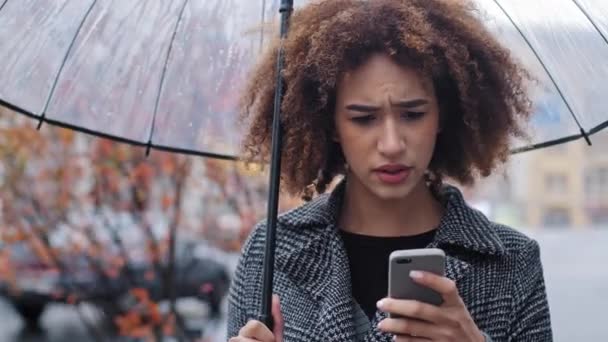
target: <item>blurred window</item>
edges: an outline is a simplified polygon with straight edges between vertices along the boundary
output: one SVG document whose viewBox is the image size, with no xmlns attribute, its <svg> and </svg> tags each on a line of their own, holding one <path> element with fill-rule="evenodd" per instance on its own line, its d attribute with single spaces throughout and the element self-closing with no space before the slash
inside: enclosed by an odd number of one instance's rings
<svg viewBox="0 0 608 342">
<path fill-rule="evenodd" d="M 566 175 L 559 173 L 549 173 L 545 175 L 545 189 L 548 194 L 563 194 L 567 192 L 567 179 Z"/>
<path fill-rule="evenodd" d="M 601 227 L 608 228 L 608 205 L 601 206 L 593 206 L 587 209 L 587 213 L 589 220 L 591 224 L 597 227 Z"/>
<path fill-rule="evenodd" d="M 588 170 L 585 177 L 585 192 L 589 200 L 590 199 L 596 199 L 602 197 L 608 197 L 608 167 L 596 167 Z"/>
<path fill-rule="evenodd" d="M 545 209 L 543 217 L 543 225 L 550 227 L 566 227 L 572 224 L 569 210 L 565 208 L 551 207 Z"/>
</svg>

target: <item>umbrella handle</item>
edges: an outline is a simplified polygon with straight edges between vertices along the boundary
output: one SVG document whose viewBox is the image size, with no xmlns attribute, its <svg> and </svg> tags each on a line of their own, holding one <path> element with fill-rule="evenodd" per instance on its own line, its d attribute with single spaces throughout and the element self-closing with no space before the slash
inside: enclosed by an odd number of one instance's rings
<svg viewBox="0 0 608 342">
<path fill-rule="evenodd" d="M 274 325 L 272 314 L 273 274 L 275 255 L 275 248 L 279 193 L 281 161 L 282 139 L 282 130 L 280 110 L 283 96 L 284 81 L 281 72 L 284 66 L 284 51 L 283 42 L 281 42 L 278 53 L 277 63 L 276 80 L 272 133 L 272 147 L 270 181 L 270 188 L 268 204 L 264 264 L 262 277 L 263 281 L 261 310 L 257 320 L 262 322 L 273 331 Z M 281 23 L 280 36 L 283 40 L 287 35 L 291 15 L 293 11 L 293 0 L 281 0 L 281 5 L 279 11 L 281 14 Z"/>
</svg>

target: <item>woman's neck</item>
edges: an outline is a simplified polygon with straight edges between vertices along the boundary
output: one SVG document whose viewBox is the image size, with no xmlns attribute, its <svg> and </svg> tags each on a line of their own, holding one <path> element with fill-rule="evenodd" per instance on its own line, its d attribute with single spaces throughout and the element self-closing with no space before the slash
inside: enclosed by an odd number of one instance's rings
<svg viewBox="0 0 608 342">
<path fill-rule="evenodd" d="M 422 180 L 405 198 L 398 200 L 384 200 L 376 196 L 361 184 L 355 181 L 350 182 L 347 180 L 343 204 L 340 217 L 340 228 L 345 231 L 364 235 L 385 237 L 418 235 L 437 228 L 443 214 L 443 208 Z"/>
</svg>

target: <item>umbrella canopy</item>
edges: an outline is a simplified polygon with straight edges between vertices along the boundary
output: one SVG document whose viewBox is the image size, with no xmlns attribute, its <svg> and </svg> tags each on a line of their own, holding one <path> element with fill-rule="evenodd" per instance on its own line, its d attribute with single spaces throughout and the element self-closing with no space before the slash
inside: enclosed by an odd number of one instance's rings
<svg viewBox="0 0 608 342">
<path fill-rule="evenodd" d="M 268 37 L 260 24 L 278 15 L 279 0 L 231 0 L 177 1 L 137 0 L 131 1 L 103 0 L 0 0 L 0 104 L 39 120 L 151 148 L 230 159 L 237 154 L 241 133 L 236 125 L 238 92 L 248 72 Z M 536 110 L 530 126 L 531 141 L 514 141 L 515 151 L 524 151 L 589 136 L 608 125 L 608 82 L 608 2 L 601 0 L 476 0 L 488 26 L 540 80 L 532 91 Z M 295 0 L 296 9 L 308 1 Z"/>
</svg>

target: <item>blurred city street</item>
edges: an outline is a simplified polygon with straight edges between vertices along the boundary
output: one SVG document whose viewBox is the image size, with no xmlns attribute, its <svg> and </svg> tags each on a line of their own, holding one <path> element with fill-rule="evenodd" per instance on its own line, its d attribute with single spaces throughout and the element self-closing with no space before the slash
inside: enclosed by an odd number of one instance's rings
<svg viewBox="0 0 608 342">
<path fill-rule="evenodd" d="M 604 341 L 608 336 L 605 327 L 606 320 L 605 309 L 608 305 L 608 269 L 606 265 L 608 258 L 608 230 L 581 231 L 564 229 L 564 230 L 546 230 L 527 233 L 540 242 L 545 271 L 547 287 L 552 314 L 552 319 L 555 341 Z M 49 307 L 42 317 L 44 333 L 19 335 L 21 322 L 12 309 L 0 301 L 0 318 L 2 325 L 0 332 L 0 342 L 26 341 L 30 342 L 91 341 L 79 319 L 73 307 L 56 305 Z M 225 327 L 225 304 L 221 320 L 209 323 L 205 336 L 211 341 L 224 341 Z M 238 255 L 218 252 L 209 253 L 199 251 L 206 256 L 224 260 L 230 270 L 234 269 Z"/>
</svg>

